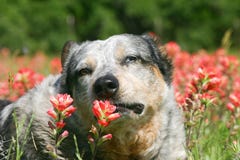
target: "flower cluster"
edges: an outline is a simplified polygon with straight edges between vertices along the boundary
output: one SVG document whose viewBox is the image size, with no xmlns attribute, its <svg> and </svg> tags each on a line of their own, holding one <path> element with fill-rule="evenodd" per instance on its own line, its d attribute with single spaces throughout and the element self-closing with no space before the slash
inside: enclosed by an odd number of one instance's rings
<svg viewBox="0 0 240 160">
<path fill-rule="evenodd" d="M 54 97 L 52 97 L 51 96 L 50 101 L 53 106 L 53 108 L 52 108 L 47 111 L 48 115 L 52 117 L 55 121 L 55 124 L 57 126 L 52 129 L 62 129 L 65 125 L 66 124 L 62 121 L 66 118 L 71 116 L 74 111 L 75 113 L 76 108 L 71 105 L 73 101 L 73 99 L 69 96 L 71 95 L 65 94 L 58 94 Z M 53 126 L 52 124 L 51 126 Z"/>
<path fill-rule="evenodd" d="M 97 149 L 100 145 L 108 140 L 111 140 L 112 138 L 112 134 L 105 134 L 104 131 L 107 126 L 113 121 L 121 117 L 119 113 L 115 113 L 116 109 L 116 106 L 112 105 L 111 105 L 109 101 L 101 101 L 95 100 L 93 103 L 92 111 L 97 120 L 98 127 L 95 127 L 93 124 L 91 129 L 90 132 L 89 130 L 90 134 L 88 138 L 88 142 L 89 142 L 92 153 L 92 159 L 94 159 L 96 155 Z"/>
<path fill-rule="evenodd" d="M 54 121 L 55 122 L 50 121 L 48 122 L 49 126 L 53 132 L 53 136 L 55 139 L 55 145 L 53 149 L 51 146 L 51 153 L 49 150 L 50 156 L 51 154 L 53 158 L 57 159 L 58 157 L 57 149 L 60 145 L 63 140 L 68 136 L 68 131 L 63 129 L 66 124 L 65 125 L 64 119 L 71 116 L 73 112 L 75 112 L 76 108 L 71 105 L 73 101 L 73 99 L 67 94 L 58 94 L 54 97 L 50 97 L 50 101 L 54 108 L 50 108 L 47 112 L 47 113 Z M 109 101 L 101 101 L 95 100 L 93 103 L 92 111 L 94 116 L 97 118 L 97 126 L 96 128 L 93 124 L 89 132 L 88 140 L 92 153 L 92 159 L 94 160 L 97 152 L 97 148 L 102 144 L 107 141 L 112 139 L 112 134 L 108 133 L 109 134 L 105 134 L 105 128 L 113 121 L 119 118 L 121 114 L 117 113 L 114 113 L 116 109 L 115 105 L 111 105 Z"/>
<path fill-rule="evenodd" d="M 218 88 L 221 84 L 221 80 L 219 76 L 213 72 L 202 68 L 198 68 L 197 73 L 193 75 L 192 79 L 189 84 L 186 88 L 184 99 L 179 104 L 185 112 L 185 118 L 187 123 L 185 125 L 187 129 L 187 135 L 188 133 L 187 142 L 187 147 L 190 148 L 194 145 L 191 141 L 190 138 L 192 138 L 191 135 L 194 129 L 196 129 L 195 132 L 199 132 L 197 131 L 201 128 L 195 128 L 195 126 L 203 120 L 205 110 L 209 107 L 213 105 L 212 102 L 214 101 L 215 95 L 218 89 Z"/>
<path fill-rule="evenodd" d="M 61 61 L 60 58 L 56 58 L 58 57 L 54 58 L 53 58 L 50 63 L 50 69 L 51 73 L 58 74 L 56 73 L 61 73 L 62 69 Z"/>
<path fill-rule="evenodd" d="M 44 73 L 49 70 L 52 73 L 57 74 L 55 73 L 60 73 L 62 69 L 60 58 L 53 58 L 50 62 L 50 67 L 49 65 L 49 61 L 47 56 L 42 52 L 37 52 L 32 56 L 11 56 L 10 54 L 10 50 L 6 48 L 2 48 L 4 49 L 0 49 L 0 60 L 1 58 L 0 69 L 1 74 L 0 77 L 0 99 L 9 99 L 13 101 L 15 101 L 16 100 L 30 89 L 34 87 L 34 86 L 42 81 L 44 77 L 41 73 L 40 75 L 39 72 Z M 27 67 L 29 67 L 30 65 L 31 69 Z"/>
<path fill-rule="evenodd" d="M 93 102 L 93 104 L 92 111 L 94 115 L 97 119 L 99 124 L 104 127 L 108 126 L 112 120 L 113 122 L 114 120 L 119 118 L 120 116 L 120 114 L 118 113 L 114 113 L 116 109 L 116 106 L 112 105 L 111 105 L 109 101 L 104 101 L 106 102 L 96 100 L 96 101 Z"/>
<path fill-rule="evenodd" d="M 68 131 L 66 130 L 63 131 L 64 126 L 66 125 L 64 121 L 64 120 L 72 115 L 72 113 L 76 111 L 76 108 L 71 105 L 73 101 L 73 99 L 67 94 L 58 94 L 54 97 L 53 95 L 50 99 L 50 101 L 53 106 L 53 108 L 50 108 L 47 112 L 48 115 L 52 118 L 53 118 L 53 122 L 51 121 L 48 122 L 49 127 L 50 127 L 53 132 L 53 135 L 55 139 L 55 148 L 52 153 L 53 157 L 56 157 L 57 155 L 57 149 L 60 145 L 63 140 L 68 136 Z"/>
<path fill-rule="evenodd" d="M 174 66 L 175 67 L 173 83 L 175 88 L 175 97 L 180 107 L 184 110 L 185 118 L 185 125 L 187 129 L 188 147 L 191 148 L 192 142 L 196 140 L 201 133 L 200 133 L 205 124 L 202 121 L 209 122 L 209 120 L 215 121 L 228 119 L 226 123 L 232 135 L 236 135 L 239 126 L 240 112 L 239 106 L 240 98 L 240 63 L 236 56 L 228 55 L 225 49 L 221 48 L 210 54 L 203 50 L 198 51 L 197 53 L 191 54 L 186 51 L 181 50 L 181 48 L 176 42 L 170 42 L 165 45 L 165 48 L 169 56 L 172 57 Z"/>
<path fill-rule="evenodd" d="M 219 75 L 212 71 L 208 71 L 204 68 L 198 68 L 198 69 L 195 75 L 193 75 L 192 79 L 186 88 L 185 94 L 183 99 L 180 104 L 183 108 L 184 110 L 193 109 L 197 109 L 197 111 L 200 107 L 202 111 L 204 111 L 204 106 L 209 103 L 213 101 L 214 96 L 213 96 L 218 90 L 221 84 L 221 79 Z M 194 104 L 188 104 L 191 102 L 197 102 L 195 101 L 200 100 L 200 104 L 203 104 L 200 106 L 199 105 L 195 106 Z M 195 107 L 197 107 L 198 108 L 193 108 Z"/>
<path fill-rule="evenodd" d="M 103 135 L 104 128 L 103 130 L 103 128 L 97 129 L 93 124 L 89 132 L 90 133 L 88 137 L 88 142 L 90 146 L 92 154 L 92 159 L 94 159 L 96 155 L 97 149 L 97 148 L 105 142 L 112 139 L 112 134 L 108 133 L 109 134 L 105 134 Z"/>
<path fill-rule="evenodd" d="M 227 105 L 227 107 L 230 111 L 234 112 L 235 110 L 236 109 L 240 107 L 240 100 L 239 102 L 240 98 L 240 92 L 234 92 L 232 93 L 231 93 L 229 97 L 230 101 Z"/>
<path fill-rule="evenodd" d="M 44 76 L 35 72 L 31 69 L 27 68 L 22 68 L 17 72 L 15 76 L 9 75 L 9 77 L 8 82 L 0 82 L 0 98 L 7 98 L 12 100 L 16 100 L 26 92 L 35 86 L 35 85 L 40 83 L 44 78 Z"/>
<path fill-rule="evenodd" d="M 19 70 L 15 76 L 13 82 L 14 82 L 13 85 L 13 89 L 18 89 L 20 94 L 21 95 L 22 95 L 28 90 L 34 87 L 34 86 L 42 81 L 44 77 L 42 75 L 38 74 L 32 70 L 28 68 L 23 68 Z"/>
</svg>

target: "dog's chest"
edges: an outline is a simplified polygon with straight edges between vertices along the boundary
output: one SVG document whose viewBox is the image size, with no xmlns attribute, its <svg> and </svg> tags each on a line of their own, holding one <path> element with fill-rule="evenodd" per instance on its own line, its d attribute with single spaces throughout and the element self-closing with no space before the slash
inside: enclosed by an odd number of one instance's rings
<svg viewBox="0 0 240 160">
<path fill-rule="evenodd" d="M 144 160 L 148 159 L 158 153 L 159 147 L 159 138 L 158 125 L 150 123 L 149 123 L 139 128 L 140 127 L 134 128 L 124 133 L 124 132 L 117 134 L 116 134 L 115 138 L 113 133 L 113 139 L 105 144 L 104 144 L 100 150 L 99 154 L 103 159 L 108 160 L 115 160 L 119 159 L 124 160 Z"/>
</svg>

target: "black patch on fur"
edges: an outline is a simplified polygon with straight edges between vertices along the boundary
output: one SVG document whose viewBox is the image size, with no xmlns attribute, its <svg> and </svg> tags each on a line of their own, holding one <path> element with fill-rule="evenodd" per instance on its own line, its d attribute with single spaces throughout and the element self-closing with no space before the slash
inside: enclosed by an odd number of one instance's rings
<svg viewBox="0 0 240 160">
<path fill-rule="evenodd" d="M 142 38 L 148 45 L 148 47 L 150 51 L 153 62 L 156 64 L 163 75 L 164 77 L 164 79 L 168 85 L 170 85 L 172 81 L 172 76 L 173 68 L 171 60 L 168 58 L 166 54 L 161 53 L 157 46 L 157 45 L 151 37 L 147 35 L 143 35 Z"/>
<path fill-rule="evenodd" d="M 0 158 L 1 160 L 6 158 L 8 154 L 9 150 L 9 147 L 12 142 L 12 135 L 9 133 L 14 133 L 16 130 L 13 120 L 12 114 L 12 110 L 11 112 L 5 121 L 3 125 L 3 126 L 0 127 Z M 13 102 L 6 100 L 0 100 L 1 105 L 0 112 L 4 109 L 4 107 Z M 11 155 L 9 159 L 13 159 Z M 0 121 L 4 121 L 1 119 L 0 117 Z"/>
<path fill-rule="evenodd" d="M 62 63 L 65 63 L 61 65 L 63 66 L 62 76 L 60 78 L 60 93 L 66 93 L 71 95 L 72 97 L 72 93 L 74 84 L 78 84 L 77 83 L 79 76 L 77 68 L 79 57 L 77 56 L 82 54 L 80 53 L 83 53 L 84 47 L 85 45 L 83 44 L 88 44 L 88 41 L 87 41 L 83 43 L 78 42 L 74 42 L 70 41 L 71 45 L 71 47 L 81 46 L 81 50 L 80 48 L 77 52 L 74 52 L 70 53 L 70 48 L 67 49 L 67 53 L 64 53 L 64 57 L 62 57 Z M 65 50 L 62 51 L 65 52 L 66 52 L 66 48 Z M 77 46 L 74 46 L 75 45 Z"/>
<path fill-rule="evenodd" d="M 63 93 L 67 93 L 71 95 L 72 96 L 73 85 L 75 80 L 73 70 L 75 70 L 73 66 L 71 65 L 74 65 L 69 63 L 66 65 L 65 66 L 63 70 L 63 73 L 61 77 L 61 88 L 60 86 L 61 91 L 59 92 Z M 74 63 L 74 61 L 73 57 L 71 57 L 70 62 L 73 63 Z"/>
<path fill-rule="evenodd" d="M 77 63 L 76 58 L 74 54 L 71 54 L 69 58 L 69 59 L 68 63 L 67 61 L 64 68 L 63 69 L 63 73 L 61 77 L 61 88 L 60 86 L 61 91 L 59 92 L 63 93 L 67 93 L 71 95 L 72 97 L 72 93 L 74 84 L 78 84 L 77 83 L 79 77 L 78 74 L 78 70 L 76 69 Z M 80 50 L 79 52 L 81 52 Z"/>
<path fill-rule="evenodd" d="M 12 103 L 11 101 L 7 100 L 1 100 L 0 98 L 0 113 L 2 111 L 4 107 Z"/>
<path fill-rule="evenodd" d="M 68 56 L 69 56 L 71 47 L 75 45 L 73 44 L 76 44 L 76 42 L 72 41 L 67 41 L 64 45 L 63 49 L 62 50 L 61 59 L 62 69 L 64 67 L 65 61 L 66 61 Z"/>
</svg>

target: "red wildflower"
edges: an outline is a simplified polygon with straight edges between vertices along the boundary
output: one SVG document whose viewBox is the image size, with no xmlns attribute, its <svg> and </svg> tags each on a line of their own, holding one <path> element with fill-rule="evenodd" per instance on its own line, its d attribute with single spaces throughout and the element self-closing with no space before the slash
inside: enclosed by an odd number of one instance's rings
<svg viewBox="0 0 240 160">
<path fill-rule="evenodd" d="M 116 109 L 116 106 L 112 105 L 111 105 L 109 101 L 99 101 L 97 100 L 93 102 L 93 106 L 92 110 L 94 115 L 95 115 L 98 120 L 98 122 L 100 125 L 105 127 L 109 125 L 110 122 L 119 118 L 120 116 L 120 114 L 118 113 L 114 113 Z"/>
<path fill-rule="evenodd" d="M 53 106 L 53 108 L 50 108 L 47 112 L 48 115 L 53 118 L 54 122 L 49 121 L 48 124 L 52 131 L 53 131 L 53 135 L 55 139 L 56 143 L 56 147 L 58 147 L 61 143 L 68 135 L 69 134 L 67 130 L 62 131 L 66 124 L 64 121 L 64 119 L 72 115 L 72 113 L 77 109 L 71 105 L 73 101 L 73 99 L 67 94 L 58 94 L 54 97 L 53 95 L 50 99 L 50 101 Z M 55 152 L 54 154 L 56 154 Z"/>
<path fill-rule="evenodd" d="M 60 73 L 62 71 L 62 67 L 60 58 L 53 58 L 50 63 L 50 65 L 51 69 L 50 67 L 51 73 Z"/>
<path fill-rule="evenodd" d="M 50 101 L 52 104 L 54 108 L 54 109 L 52 108 L 47 111 L 48 115 L 49 115 L 54 119 L 57 121 L 58 121 L 67 117 L 69 117 L 73 114 L 72 113 L 76 111 L 76 110 L 77 109 L 70 104 L 74 101 L 73 100 L 70 96 L 71 95 L 65 94 L 57 94 L 55 98 L 53 95 L 50 99 Z"/>
<path fill-rule="evenodd" d="M 21 96 L 30 89 L 34 87 L 34 86 L 42 81 L 44 77 L 41 75 L 36 73 L 32 70 L 27 68 L 24 68 L 19 70 L 13 79 L 12 88 L 13 88 L 16 93 L 17 91 L 18 96 Z"/>
<path fill-rule="evenodd" d="M 208 93 L 202 93 L 204 94 L 199 94 L 199 98 L 203 100 L 204 101 L 209 101 L 207 100 L 212 101 L 214 100 L 214 97 Z"/>
<path fill-rule="evenodd" d="M 15 76 L 15 81 L 28 82 L 30 77 L 32 77 L 34 73 L 31 69 L 25 68 L 22 69 L 21 68 Z"/>
<path fill-rule="evenodd" d="M 207 91 L 210 90 L 208 91 L 212 90 L 216 90 L 220 87 L 221 81 L 221 79 L 217 77 L 212 77 L 214 78 L 208 77 L 208 79 L 207 84 L 206 82 L 203 86 L 203 89 Z"/>
<path fill-rule="evenodd" d="M 5 98 L 10 94 L 9 85 L 8 87 L 8 82 L 0 82 L 0 98 Z"/>
<path fill-rule="evenodd" d="M 240 92 L 235 92 L 231 94 L 230 94 L 229 98 L 232 104 L 236 107 L 240 107 Z"/>
<path fill-rule="evenodd" d="M 185 103 L 185 96 L 180 93 L 181 92 L 175 91 L 175 96 L 177 102 L 179 102 L 177 103 L 181 105 Z"/>
<path fill-rule="evenodd" d="M 197 74 L 193 76 L 190 87 L 192 92 L 196 92 L 200 89 L 204 91 L 205 92 L 213 90 L 215 90 L 215 91 L 219 89 L 221 83 L 221 79 L 220 75 L 219 75 L 209 68 L 208 69 L 202 68 L 200 68 L 202 67 L 198 68 Z"/>
<path fill-rule="evenodd" d="M 52 108 L 48 110 L 47 113 L 47 114 L 53 118 L 53 119 L 57 119 L 57 114 L 54 110 L 53 108 Z"/>
<path fill-rule="evenodd" d="M 107 127 L 110 123 L 110 122 L 119 118 L 120 116 L 120 114 L 118 113 L 114 113 L 116 109 L 116 106 L 112 105 L 111 105 L 109 101 L 101 101 L 95 100 L 93 103 L 92 111 L 94 115 L 97 119 L 99 130 L 93 125 L 92 126 L 90 131 L 89 131 L 91 135 L 88 136 L 88 141 L 90 145 L 91 151 L 93 155 L 92 159 L 95 159 L 96 151 L 98 146 L 99 146 L 106 141 L 112 139 L 112 134 L 107 134 L 103 135 L 105 127 Z"/>
<path fill-rule="evenodd" d="M 72 104 L 73 100 L 70 96 L 71 95 L 65 94 L 57 94 L 57 95 L 55 98 L 53 95 L 50 99 L 50 101 L 55 108 L 60 111 L 63 111 L 64 110 Z"/>
<path fill-rule="evenodd" d="M 204 79 L 207 75 L 208 73 L 202 68 L 198 68 L 197 75 L 198 79 Z"/>
<path fill-rule="evenodd" d="M 69 134 L 70 133 L 66 130 L 64 130 L 62 134 L 59 136 L 62 138 L 66 138 Z"/>
<path fill-rule="evenodd" d="M 76 111 L 76 108 L 72 106 L 70 106 L 66 108 L 63 112 L 63 113 L 65 117 L 69 117 L 73 114 L 72 113 Z"/>
<path fill-rule="evenodd" d="M 166 50 L 168 54 L 168 55 L 173 56 L 181 52 L 181 48 L 180 47 L 176 42 L 171 41 L 166 44 L 165 45 Z"/>
<path fill-rule="evenodd" d="M 107 127 L 109 125 L 110 121 L 108 121 L 105 119 L 99 119 L 98 122 L 98 124 L 104 127 Z"/>
<path fill-rule="evenodd" d="M 228 103 L 227 106 L 226 106 L 229 111 L 234 112 L 235 108 L 235 107 L 232 103 Z"/>
<path fill-rule="evenodd" d="M 58 129 L 62 129 L 65 125 L 65 121 L 64 123 L 62 119 L 61 121 L 56 122 L 56 126 Z"/>
<path fill-rule="evenodd" d="M 92 144 L 95 142 L 94 138 L 90 135 L 88 135 L 88 141 L 91 145 Z"/>
<path fill-rule="evenodd" d="M 28 88 L 26 89 L 29 89 L 35 86 L 35 84 L 40 82 L 42 81 L 44 77 L 41 75 L 36 73 L 32 70 L 27 68 L 23 68 L 22 70 L 21 68 L 15 76 L 14 81 L 16 83 L 21 83 L 26 87 Z"/>
<path fill-rule="evenodd" d="M 103 142 L 104 141 L 113 139 L 112 138 L 112 134 L 107 134 L 103 136 L 102 137 Z"/>
<path fill-rule="evenodd" d="M 49 121 L 48 123 L 50 128 L 53 130 L 57 140 L 58 140 L 58 135 L 61 131 L 61 130 L 66 124 L 64 121 L 65 118 L 71 116 L 72 114 L 72 113 L 77 109 L 70 104 L 74 101 L 73 100 L 68 94 L 58 94 L 54 97 L 53 95 L 50 99 L 50 103 L 51 102 L 54 108 L 50 108 L 47 112 L 48 115 L 54 119 L 54 125 L 53 123 Z M 68 137 L 68 133 L 69 132 L 65 131 L 60 135 L 60 139 L 63 140 L 67 135 Z"/>
</svg>

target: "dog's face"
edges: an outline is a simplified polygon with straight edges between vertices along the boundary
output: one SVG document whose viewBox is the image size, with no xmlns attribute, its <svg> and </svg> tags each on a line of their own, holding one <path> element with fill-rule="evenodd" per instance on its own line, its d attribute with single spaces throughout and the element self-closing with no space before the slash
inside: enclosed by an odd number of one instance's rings
<svg viewBox="0 0 240 160">
<path fill-rule="evenodd" d="M 150 115 L 160 109 L 159 107 L 166 97 L 171 81 L 171 73 L 172 69 L 171 64 L 165 56 L 161 54 L 151 38 L 147 36 L 137 36 L 124 34 L 111 37 L 103 41 L 99 40 L 95 41 L 90 41 L 79 44 L 72 42 L 67 43 L 64 48 L 62 55 L 63 72 L 61 84 L 62 83 L 63 92 L 71 94 L 74 100 L 74 104 L 79 110 L 80 115 L 85 119 L 89 119 L 92 115 L 91 109 L 92 103 L 95 99 L 104 100 L 108 100 L 113 104 L 117 106 L 117 111 L 123 115 L 121 119 L 131 119 L 136 120 L 145 115 Z"/>
</svg>

